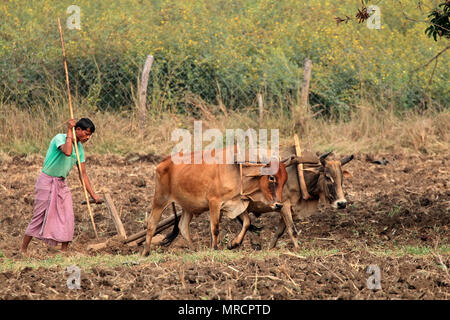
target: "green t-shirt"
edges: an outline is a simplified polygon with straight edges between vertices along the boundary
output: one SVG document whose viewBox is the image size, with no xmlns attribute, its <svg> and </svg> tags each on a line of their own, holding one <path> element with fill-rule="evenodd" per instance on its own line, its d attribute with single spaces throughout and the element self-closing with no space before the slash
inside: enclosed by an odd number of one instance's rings
<svg viewBox="0 0 450 320">
<path fill-rule="evenodd" d="M 77 158 L 74 145 L 72 151 L 71 156 L 67 156 L 58 148 L 65 144 L 67 135 L 65 134 L 58 134 L 51 140 L 50 145 L 45 158 L 43 167 L 42 172 L 48 175 L 56 177 L 66 177 L 72 168 L 77 162 Z M 84 149 L 81 142 L 77 141 L 81 164 L 82 163 L 85 162 Z"/>
</svg>

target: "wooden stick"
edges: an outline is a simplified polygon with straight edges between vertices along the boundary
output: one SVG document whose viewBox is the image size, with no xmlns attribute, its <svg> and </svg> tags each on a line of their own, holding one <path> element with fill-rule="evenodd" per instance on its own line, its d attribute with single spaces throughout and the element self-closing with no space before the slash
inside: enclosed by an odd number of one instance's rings
<svg viewBox="0 0 450 320">
<path fill-rule="evenodd" d="M 92 211 L 90 204 L 89 199 L 84 180 L 82 175 L 80 158 L 78 148 L 75 130 L 74 126 L 72 129 L 73 135 L 74 144 L 77 158 L 77 162 L 81 180 L 86 200 L 91 220 L 96 238 L 98 239 L 98 235 L 94 221 Z M 58 25 L 60 37 L 62 48 L 64 64 L 65 69 L 66 81 L 68 93 L 69 106 L 71 119 L 74 118 L 71 98 L 70 87 L 69 83 L 68 70 L 64 44 L 62 28 L 61 27 L 60 19 L 58 17 Z"/>
<path fill-rule="evenodd" d="M 298 171 L 298 175 L 300 187 L 303 199 L 306 200 L 310 198 L 304 178 L 303 169 L 303 163 L 299 163 L 297 166 Z M 299 139 L 296 133 L 294 136 L 295 147 L 296 151 L 296 155 L 301 158 L 301 152 L 299 140 Z"/>
<path fill-rule="evenodd" d="M 110 194 L 107 193 L 103 196 L 105 196 L 105 201 L 114 222 L 116 229 L 118 233 L 123 239 L 127 238 L 126 232 L 120 218 L 116 208 L 114 204 L 110 195 Z"/>
<path fill-rule="evenodd" d="M 166 229 L 172 225 L 173 225 L 175 219 L 174 215 L 169 217 L 161 221 L 160 222 L 157 227 L 155 231 L 155 235 L 156 234 Z M 124 240 L 123 241 L 125 244 L 146 236 L 146 234 L 147 230 L 143 230 L 130 236 Z"/>
<path fill-rule="evenodd" d="M 162 226 L 158 226 L 156 230 L 155 231 L 154 235 L 158 234 L 167 229 L 173 225 L 173 220 L 172 223 L 167 224 Z M 145 229 L 145 234 L 140 237 L 134 240 L 136 240 L 136 244 L 138 244 L 138 245 L 146 240 L 146 231 Z"/>
<path fill-rule="evenodd" d="M 145 236 L 136 240 L 136 245 L 138 245 L 138 246 L 144 242 L 145 242 L 146 238 Z M 152 237 L 152 241 L 153 243 L 153 239 Z M 156 236 L 156 231 L 155 234 Z"/>
<path fill-rule="evenodd" d="M 134 241 L 138 244 L 144 241 L 145 241 L 146 237 L 147 230 L 143 230 L 143 231 L 137 233 L 124 240 L 123 241 L 124 244 L 129 243 Z M 162 225 L 160 223 L 156 229 L 154 235 L 155 235 L 167 229 L 172 226 L 174 221 L 174 217 L 172 217 L 172 221 L 169 222 L 169 223 Z"/>
<path fill-rule="evenodd" d="M 158 236 L 155 232 L 155 235 L 152 239 L 152 244 L 159 244 L 165 238 L 162 234 L 158 234 Z M 138 239 L 134 241 L 127 244 L 129 246 L 138 246 L 142 244 L 146 241 L 146 237 L 145 236 L 143 237 Z"/>
</svg>

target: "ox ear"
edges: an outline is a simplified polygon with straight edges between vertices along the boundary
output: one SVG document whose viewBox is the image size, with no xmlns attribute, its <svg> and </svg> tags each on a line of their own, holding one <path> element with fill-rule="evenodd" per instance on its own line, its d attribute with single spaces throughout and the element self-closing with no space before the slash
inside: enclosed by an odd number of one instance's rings
<svg viewBox="0 0 450 320">
<path fill-rule="evenodd" d="M 346 178 L 352 178 L 353 176 L 349 171 L 345 170 L 343 170 L 343 176 Z"/>
</svg>

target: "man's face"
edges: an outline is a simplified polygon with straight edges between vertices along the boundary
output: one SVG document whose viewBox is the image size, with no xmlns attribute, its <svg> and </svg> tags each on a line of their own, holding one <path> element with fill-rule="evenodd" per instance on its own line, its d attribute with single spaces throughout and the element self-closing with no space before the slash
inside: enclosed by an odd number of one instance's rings
<svg viewBox="0 0 450 320">
<path fill-rule="evenodd" d="M 76 127 L 76 132 L 77 140 L 84 144 L 86 142 L 89 140 L 92 134 L 89 128 L 85 130 L 81 129 L 83 128 L 78 127 L 77 129 Z"/>
</svg>

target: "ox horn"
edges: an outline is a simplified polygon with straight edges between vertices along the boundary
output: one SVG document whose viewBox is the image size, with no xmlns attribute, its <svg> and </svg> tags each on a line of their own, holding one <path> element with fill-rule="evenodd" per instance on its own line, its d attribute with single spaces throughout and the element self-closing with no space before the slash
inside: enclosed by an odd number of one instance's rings
<svg viewBox="0 0 450 320">
<path fill-rule="evenodd" d="M 328 152 L 321 155 L 319 159 L 323 166 L 324 164 L 325 166 L 325 158 L 329 156 L 333 151 L 332 150 Z"/>
<path fill-rule="evenodd" d="M 354 155 L 353 154 L 351 155 L 346 157 L 341 160 L 340 159 L 341 165 L 342 166 L 354 159 Z"/>
</svg>

